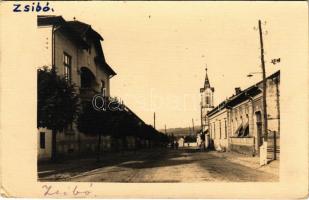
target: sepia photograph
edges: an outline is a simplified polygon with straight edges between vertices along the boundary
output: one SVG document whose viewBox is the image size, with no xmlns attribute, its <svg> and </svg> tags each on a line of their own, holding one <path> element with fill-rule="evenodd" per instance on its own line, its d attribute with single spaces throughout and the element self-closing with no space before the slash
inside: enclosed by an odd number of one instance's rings
<svg viewBox="0 0 309 200">
<path fill-rule="evenodd" d="M 270 1 L 158 1 L 32 1 L 1 3 L 0 27 L 1 51 L 0 57 L 1 71 L 1 142 L 1 194 L 8 197 L 80 198 L 284 198 L 308 196 L 308 54 L 308 10 L 306 2 Z"/>
<path fill-rule="evenodd" d="M 38 135 L 38 181 L 140 182 L 187 182 L 218 181 L 236 182 L 279 181 L 280 145 L 280 70 L 286 58 L 279 50 L 272 46 L 270 39 L 283 33 L 276 28 L 281 26 L 280 22 L 263 17 L 259 18 L 253 14 L 245 19 L 237 17 L 222 17 L 222 13 L 207 13 L 200 9 L 189 17 L 184 17 L 187 10 L 182 4 L 176 11 L 177 15 L 170 15 L 147 6 L 153 12 L 124 13 L 116 18 L 122 21 L 121 25 L 106 28 L 112 18 L 99 20 L 91 14 L 87 15 L 37 15 L 37 24 L 40 37 L 42 66 L 38 69 L 37 121 Z M 217 47 L 226 45 L 225 49 Z"/>
</svg>

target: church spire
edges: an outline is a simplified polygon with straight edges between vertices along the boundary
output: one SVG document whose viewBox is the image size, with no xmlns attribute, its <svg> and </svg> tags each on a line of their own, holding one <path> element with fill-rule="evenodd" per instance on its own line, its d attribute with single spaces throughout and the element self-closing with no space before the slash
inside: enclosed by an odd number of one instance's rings
<svg viewBox="0 0 309 200">
<path fill-rule="evenodd" d="M 204 88 L 210 88 L 210 83 L 208 78 L 207 69 L 207 64 L 205 69 L 206 71 L 206 75 L 204 84 Z"/>
</svg>

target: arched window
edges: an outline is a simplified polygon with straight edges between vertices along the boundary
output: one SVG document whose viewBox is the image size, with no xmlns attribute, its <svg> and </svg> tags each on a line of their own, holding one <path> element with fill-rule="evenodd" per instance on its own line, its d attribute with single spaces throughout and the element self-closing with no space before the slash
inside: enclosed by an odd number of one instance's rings
<svg viewBox="0 0 309 200">
<path fill-rule="evenodd" d="M 222 137 L 221 126 L 221 120 L 219 120 L 219 139 L 223 138 Z"/>
<path fill-rule="evenodd" d="M 227 137 L 227 122 L 225 118 L 224 123 L 224 125 L 225 129 L 224 127 L 225 131 L 225 140 Z"/>
<path fill-rule="evenodd" d="M 207 94 L 206 96 L 206 103 L 207 105 L 210 104 L 210 98 Z"/>
<path fill-rule="evenodd" d="M 91 71 L 87 68 L 86 67 L 82 67 L 81 70 L 81 76 L 80 74 L 81 80 L 81 88 L 90 88 L 94 86 L 95 84 L 95 77 Z"/>
</svg>

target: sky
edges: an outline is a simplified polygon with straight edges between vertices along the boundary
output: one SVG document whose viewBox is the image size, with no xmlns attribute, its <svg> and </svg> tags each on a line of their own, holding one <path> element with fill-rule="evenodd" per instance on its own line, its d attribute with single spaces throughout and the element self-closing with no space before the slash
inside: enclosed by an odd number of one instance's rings
<svg viewBox="0 0 309 200">
<path fill-rule="evenodd" d="M 215 88 L 214 99 L 216 105 L 234 93 L 234 88 L 239 86 L 243 89 L 261 80 L 261 73 L 256 73 L 251 79 L 246 76 L 251 72 L 261 72 L 259 35 L 257 30 L 259 18 L 262 22 L 267 75 L 279 70 L 283 71 L 288 67 L 304 66 L 305 61 L 299 59 L 306 56 L 302 50 L 308 45 L 303 41 L 307 41 L 307 7 L 306 2 L 206 2 L 201 1 L 187 2 L 95 2 L 52 2 L 56 15 L 61 15 L 67 20 L 73 20 L 73 16 L 78 20 L 89 24 L 104 37 L 102 44 L 106 61 L 116 71 L 117 75 L 111 79 L 111 95 L 119 98 L 148 124 L 153 124 L 153 113 L 156 112 L 156 128 L 171 128 L 191 126 L 193 118 L 196 125 L 200 125 L 200 95 L 199 90 L 203 85 L 205 77 L 205 67 L 207 66 L 211 86 Z M 281 58 L 281 63 L 274 65 L 269 62 L 274 58 Z"/>
</svg>

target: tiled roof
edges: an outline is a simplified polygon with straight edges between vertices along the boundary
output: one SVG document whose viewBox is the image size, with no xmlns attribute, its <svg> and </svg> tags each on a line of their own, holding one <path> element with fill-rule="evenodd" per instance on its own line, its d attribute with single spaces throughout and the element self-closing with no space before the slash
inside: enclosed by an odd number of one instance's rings
<svg viewBox="0 0 309 200">
<path fill-rule="evenodd" d="M 73 21 L 67 21 L 68 26 L 78 33 L 82 36 L 84 36 L 88 33 L 89 33 L 94 36 L 98 38 L 99 40 L 103 40 L 103 37 L 98 33 L 94 30 L 92 28 L 89 24 L 84 23 L 77 20 Z"/>
<path fill-rule="evenodd" d="M 66 32 L 69 37 L 83 48 L 89 48 L 88 40 L 87 42 L 84 38 L 92 38 L 96 49 L 98 53 L 98 58 L 100 66 L 111 75 L 116 75 L 115 71 L 106 63 L 100 41 L 104 38 L 92 28 L 89 24 L 84 23 L 77 20 L 72 21 L 68 21 L 64 20 L 62 16 L 46 15 L 38 15 L 37 19 L 38 25 L 39 26 L 60 26 L 63 31 Z"/>
<path fill-rule="evenodd" d="M 223 109 L 227 107 L 231 107 L 236 105 L 246 100 L 251 96 L 256 96 L 256 95 L 261 93 L 261 91 L 258 86 L 259 85 L 263 82 L 261 81 L 259 81 L 259 82 L 247 88 L 236 95 L 234 95 L 223 101 L 217 106 L 213 109 L 207 113 L 207 116 L 211 116 Z M 266 79 L 272 79 L 280 76 L 280 70 L 279 70 L 267 77 Z"/>
</svg>

